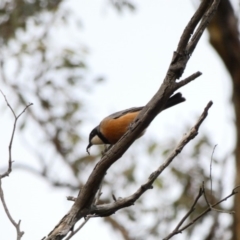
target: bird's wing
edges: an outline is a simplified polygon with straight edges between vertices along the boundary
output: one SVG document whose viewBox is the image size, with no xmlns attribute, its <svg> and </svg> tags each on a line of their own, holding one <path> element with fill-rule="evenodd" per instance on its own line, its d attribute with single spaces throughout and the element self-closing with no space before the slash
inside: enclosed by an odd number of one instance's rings
<svg viewBox="0 0 240 240">
<path fill-rule="evenodd" d="M 132 108 L 127 109 L 117 112 L 116 112 L 112 114 L 105 118 L 107 118 L 116 119 L 128 113 L 131 113 L 140 111 L 144 108 L 142 107 L 134 107 Z"/>
</svg>

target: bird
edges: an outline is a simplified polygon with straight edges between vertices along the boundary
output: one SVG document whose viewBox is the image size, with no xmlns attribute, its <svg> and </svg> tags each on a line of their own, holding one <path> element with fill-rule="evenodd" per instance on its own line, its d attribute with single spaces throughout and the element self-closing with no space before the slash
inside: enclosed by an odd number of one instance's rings
<svg viewBox="0 0 240 240">
<path fill-rule="evenodd" d="M 140 107 L 135 107 L 116 112 L 106 117 L 101 121 L 99 125 L 94 128 L 93 129 L 90 133 L 89 136 L 89 143 L 86 149 L 87 153 L 90 155 L 89 150 L 92 145 L 96 145 L 107 144 L 113 145 L 118 142 L 119 139 L 126 133 L 130 126 L 133 122 L 140 112 L 144 107 Z M 178 92 L 170 97 L 166 103 L 163 109 L 164 110 L 183 102 L 186 100 L 182 95 L 180 92 Z M 138 136 L 138 138 L 140 137 L 145 133 L 146 129 Z"/>
</svg>

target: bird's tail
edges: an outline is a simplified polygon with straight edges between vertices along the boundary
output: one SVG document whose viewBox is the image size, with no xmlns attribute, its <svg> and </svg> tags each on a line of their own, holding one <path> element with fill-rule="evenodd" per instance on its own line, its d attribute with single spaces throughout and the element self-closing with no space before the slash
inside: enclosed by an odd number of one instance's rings
<svg viewBox="0 0 240 240">
<path fill-rule="evenodd" d="M 171 107 L 183 102 L 186 100 L 182 95 L 181 93 L 177 93 L 175 94 L 169 98 L 165 106 L 164 105 L 164 110 Z"/>
</svg>

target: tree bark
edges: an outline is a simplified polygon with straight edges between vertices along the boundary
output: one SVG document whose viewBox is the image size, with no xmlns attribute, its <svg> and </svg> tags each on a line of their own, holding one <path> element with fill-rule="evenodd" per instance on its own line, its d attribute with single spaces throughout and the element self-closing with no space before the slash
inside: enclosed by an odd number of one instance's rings
<svg viewBox="0 0 240 240">
<path fill-rule="evenodd" d="M 210 36 L 210 42 L 217 52 L 223 61 L 232 78 L 233 90 L 233 102 L 235 111 L 236 121 L 236 134 L 237 138 L 236 141 L 235 156 L 236 162 L 236 185 L 240 185 L 240 47 L 238 25 L 238 20 L 234 14 L 234 10 L 229 0 L 222 0 L 219 5 L 218 10 L 214 18 L 211 22 L 208 28 Z M 234 208 L 235 213 L 233 217 L 234 217 L 233 230 L 233 240 L 240 240 L 240 194 L 235 195 Z"/>
</svg>

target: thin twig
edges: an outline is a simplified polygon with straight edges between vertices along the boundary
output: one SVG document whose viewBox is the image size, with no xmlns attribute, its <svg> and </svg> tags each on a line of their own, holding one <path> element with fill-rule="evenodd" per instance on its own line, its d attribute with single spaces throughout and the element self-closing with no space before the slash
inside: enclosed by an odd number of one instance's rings
<svg viewBox="0 0 240 240">
<path fill-rule="evenodd" d="M 207 198 L 205 188 L 204 183 L 203 181 L 202 186 L 204 198 L 209 208 L 211 208 L 212 211 L 212 207 L 210 203 Z"/>
<path fill-rule="evenodd" d="M 214 211 L 221 213 L 225 213 L 232 214 L 235 212 L 231 211 L 225 210 L 214 208 L 212 204 L 211 206 L 211 204 L 208 200 L 207 195 L 205 190 L 204 181 L 202 185 L 204 196 L 204 198 L 209 208 L 213 211 Z"/>
<path fill-rule="evenodd" d="M 205 29 L 209 24 L 214 15 L 217 10 L 218 6 L 220 2 L 219 0 L 211 0 L 212 3 L 211 6 L 203 16 L 202 20 L 198 27 L 197 27 L 196 31 L 192 36 L 190 42 L 189 42 L 187 47 L 186 50 L 188 53 L 192 53 L 201 37 Z M 210 1 L 209 2 L 210 4 Z"/>
<path fill-rule="evenodd" d="M 87 180 L 73 205 L 68 213 L 65 215 L 48 235 L 46 240 L 59 240 L 63 239 L 78 221 L 89 214 L 98 214 L 102 216 L 108 216 L 120 209 L 131 205 L 146 191 L 151 188 L 154 181 L 171 162 L 175 156 L 177 156 L 185 145 L 198 134 L 198 129 L 205 117 L 205 115 L 192 130 L 191 128 L 191 133 L 181 141 L 181 145 L 175 149 L 173 153 L 161 167 L 157 171 L 152 174 L 146 184 L 142 185 L 134 194 L 126 198 L 118 200 L 110 204 L 102 205 L 93 206 L 93 202 L 98 190 L 101 182 L 109 168 L 118 160 L 119 160 L 142 131 L 147 128 L 159 112 L 163 109 L 164 105 L 172 94 L 181 87 L 176 81 L 176 80 L 180 78 L 185 69 L 190 56 L 194 50 L 203 31 L 207 24 L 203 24 L 199 30 L 196 40 L 189 42 L 193 32 L 202 19 L 210 21 L 214 14 L 217 4 L 221 0 L 208 1 L 210 0 L 203 0 L 197 14 L 194 19 L 191 19 L 187 27 L 188 29 L 182 34 L 178 49 L 175 53 L 169 67 L 162 84 L 159 89 L 152 98 L 141 111 L 137 118 L 133 122 L 131 127 L 123 136 L 104 156 L 96 165 Z M 210 102 L 205 112 L 206 114 L 213 102 Z M 209 15 L 205 16 L 206 12 Z"/>
<path fill-rule="evenodd" d="M 14 121 L 13 128 L 11 136 L 10 141 L 8 148 L 9 157 L 8 162 L 8 168 L 5 173 L 1 174 L 0 177 L 1 178 L 3 178 L 7 176 L 11 173 L 12 169 L 12 149 L 13 141 L 16 129 L 17 122 L 20 117 L 27 109 L 28 108 L 32 105 L 33 105 L 33 103 L 29 103 L 23 110 L 19 115 L 16 115 L 13 109 L 9 103 L 6 97 L 0 88 L 0 92 L 3 96 L 7 105 L 11 111 L 14 117 Z"/>
<path fill-rule="evenodd" d="M 90 214 L 86 216 L 83 223 L 81 224 L 80 225 L 78 228 L 75 229 L 77 230 L 73 230 L 65 240 L 70 240 L 75 234 L 81 230 L 90 219 L 90 218 L 97 217 L 95 216 L 97 215 L 93 214 L 94 215 Z M 102 183 L 101 183 L 97 194 L 96 197 L 94 204 L 97 205 L 99 201 L 102 194 Z M 68 200 L 73 200 L 74 198 L 74 197 L 68 197 Z M 75 198 L 74 202 L 77 199 Z"/>
<path fill-rule="evenodd" d="M 64 240 L 68 240 L 72 238 L 79 230 L 83 228 L 85 224 L 89 221 L 91 217 L 89 216 L 87 216 L 80 226 L 75 230 L 71 232 L 67 238 Z"/>
<path fill-rule="evenodd" d="M 215 149 L 217 146 L 217 144 L 216 144 L 213 149 L 211 157 L 210 166 L 210 186 L 211 196 L 213 196 L 212 191 L 212 168 L 213 156 Z"/>
<path fill-rule="evenodd" d="M 188 212 L 187 212 L 181 220 L 176 227 L 168 236 L 163 239 L 163 240 L 167 240 L 171 238 L 173 236 L 179 233 L 179 229 L 186 220 L 191 214 L 192 213 L 195 211 L 196 203 L 197 205 L 198 201 L 203 194 L 203 190 L 202 187 L 200 187 L 199 192 L 192 205 Z"/>
<path fill-rule="evenodd" d="M 2 186 L 2 180 L 0 177 L 0 198 L 3 205 L 4 210 L 8 218 L 12 224 L 15 228 L 17 233 L 17 240 L 20 240 L 22 237 L 24 233 L 24 232 L 20 230 L 20 225 L 21 221 L 20 219 L 18 223 L 16 222 L 15 221 L 10 213 L 10 212 L 7 205 L 5 200 L 4 193 Z"/>
<path fill-rule="evenodd" d="M 189 22 L 185 28 L 183 32 L 180 40 L 178 45 L 177 52 L 181 53 L 185 51 L 187 45 L 196 27 L 199 23 L 199 22 L 203 16 L 204 13 L 208 7 L 210 2 L 208 1 L 201 1 L 200 5 Z"/>
<path fill-rule="evenodd" d="M 177 83 L 177 86 L 180 87 L 181 87 L 189 83 L 194 80 L 198 77 L 202 75 L 202 73 L 198 71 L 198 72 L 195 73 L 184 79 Z"/>
<path fill-rule="evenodd" d="M 173 236 L 180 233 L 192 225 L 197 221 L 203 217 L 205 215 L 212 210 L 212 207 L 214 207 L 218 205 L 224 201 L 225 201 L 229 198 L 238 193 L 236 190 L 236 189 L 240 188 L 240 186 L 236 186 L 238 187 L 235 187 L 229 195 L 217 202 L 210 207 L 209 207 L 200 214 L 189 223 L 185 225 L 185 226 L 181 228 L 173 235 L 169 234 L 168 236 L 165 240 L 169 239 Z M 229 213 L 233 213 L 235 212 L 231 212 Z M 170 237 L 169 237 L 170 235 L 172 236 Z"/>
<path fill-rule="evenodd" d="M 7 204 L 5 200 L 4 193 L 2 186 L 2 179 L 6 177 L 11 173 L 12 169 L 12 149 L 13 141 L 16 129 L 17 122 L 18 120 L 25 111 L 32 105 L 34 105 L 32 103 L 28 104 L 19 115 L 16 115 L 13 109 L 9 103 L 6 96 L 4 94 L 0 88 L 0 92 L 3 96 L 7 105 L 11 111 L 14 117 L 14 121 L 13 128 L 9 144 L 8 149 L 9 158 L 8 159 L 8 168 L 4 173 L 0 175 L 0 198 L 3 205 L 4 210 L 8 218 L 12 224 L 16 229 L 17 235 L 17 240 L 20 240 L 22 237 L 24 233 L 24 232 L 20 230 L 20 226 L 21 220 L 17 223 L 13 218 L 8 208 Z"/>
<path fill-rule="evenodd" d="M 182 219 L 177 226 L 174 231 L 178 230 L 182 225 L 185 221 L 190 215 L 194 210 L 195 212 L 195 207 L 198 201 L 202 195 L 203 194 L 203 190 L 201 187 L 197 196 L 194 201 L 194 203 L 192 205 L 190 209 Z"/>
</svg>

